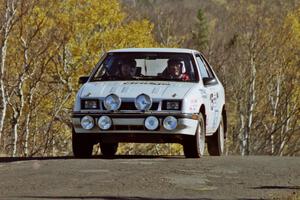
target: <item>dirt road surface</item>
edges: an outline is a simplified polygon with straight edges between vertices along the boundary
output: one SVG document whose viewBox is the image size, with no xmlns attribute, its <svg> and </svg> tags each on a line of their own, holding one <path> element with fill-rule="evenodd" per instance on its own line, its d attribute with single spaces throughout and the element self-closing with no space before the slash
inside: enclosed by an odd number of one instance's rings
<svg viewBox="0 0 300 200">
<path fill-rule="evenodd" d="M 60 158 L 40 158 L 24 159 L 0 158 L 0 199 L 70 199 L 137 200 L 145 200 L 164 199 L 168 200 L 181 199 L 202 199 L 206 200 L 215 199 L 267 199 L 282 198 L 293 193 L 300 193 L 300 157 L 278 157 L 258 156 L 242 157 L 236 156 L 214 157 L 204 157 L 200 159 L 186 159 L 182 157 L 120 156 L 115 159 L 104 159 L 100 157 L 89 159 L 75 159 L 70 157 Z"/>
</svg>

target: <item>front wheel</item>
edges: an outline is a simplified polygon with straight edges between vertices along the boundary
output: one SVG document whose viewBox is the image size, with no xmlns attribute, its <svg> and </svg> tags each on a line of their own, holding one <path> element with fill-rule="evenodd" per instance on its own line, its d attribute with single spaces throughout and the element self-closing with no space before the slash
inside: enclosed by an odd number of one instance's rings
<svg viewBox="0 0 300 200">
<path fill-rule="evenodd" d="M 224 136 L 224 124 L 222 119 L 221 118 L 220 124 L 216 132 L 211 136 L 207 136 L 207 148 L 209 155 L 214 156 L 220 156 L 224 154 L 224 145 L 225 141 Z"/>
<path fill-rule="evenodd" d="M 92 156 L 93 146 L 93 144 L 87 136 L 83 134 L 80 134 L 76 133 L 74 129 L 72 131 L 72 147 L 74 156 L 78 158 L 87 158 Z"/>
<path fill-rule="evenodd" d="M 112 157 L 116 154 L 118 147 L 118 143 L 106 143 L 100 142 L 100 148 L 103 156 L 106 157 Z"/>
<path fill-rule="evenodd" d="M 202 113 L 199 113 L 198 121 L 198 125 L 194 136 L 187 138 L 184 142 L 183 146 L 184 154 L 186 158 L 199 158 L 203 156 L 204 155 L 205 147 L 205 133 L 206 131 L 204 118 Z"/>
</svg>

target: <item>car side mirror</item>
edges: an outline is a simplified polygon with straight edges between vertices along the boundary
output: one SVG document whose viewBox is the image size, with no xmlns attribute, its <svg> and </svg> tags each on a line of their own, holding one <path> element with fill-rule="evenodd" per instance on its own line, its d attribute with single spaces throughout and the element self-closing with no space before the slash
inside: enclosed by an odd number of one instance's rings
<svg viewBox="0 0 300 200">
<path fill-rule="evenodd" d="M 216 85 L 218 83 L 216 79 L 217 78 L 211 77 L 206 77 L 204 78 L 203 79 L 203 84 L 206 85 Z"/>
<path fill-rule="evenodd" d="M 82 76 L 80 77 L 79 78 L 78 84 L 79 82 L 79 84 L 83 84 L 87 82 L 89 78 L 89 76 Z"/>
</svg>

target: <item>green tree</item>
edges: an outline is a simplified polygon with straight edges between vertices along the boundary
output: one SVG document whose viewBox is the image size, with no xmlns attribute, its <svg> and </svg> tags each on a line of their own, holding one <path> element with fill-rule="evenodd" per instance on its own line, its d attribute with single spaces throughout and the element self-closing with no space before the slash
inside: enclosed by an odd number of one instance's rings
<svg viewBox="0 0 300 200">
<path fill-rule="evenodd" d="M 197 17 L 196 28 L 195 32 L 193 34 L 194 49 L 198 49 L 202 51 L 206 49 L 208 45 L 209 40 L 208 39 L 208 25 L 207 20 L 205 16 L 204 11 L 201 9 L 199 9 L 197 13 Z"/>
</svg>

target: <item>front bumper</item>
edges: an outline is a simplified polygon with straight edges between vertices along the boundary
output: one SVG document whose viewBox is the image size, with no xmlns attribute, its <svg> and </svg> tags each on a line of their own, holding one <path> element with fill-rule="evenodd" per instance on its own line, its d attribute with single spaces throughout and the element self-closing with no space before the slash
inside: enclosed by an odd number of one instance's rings
<svg viewBox="0 0 300 200">
<path fill-rule="evenodd" d="M 152 112 L 130 113 L 124 113 L 120 112 L 114 113 L 109 113 L 81 112 L 72 112 L 72 121 L 75 133 L 90 133 L 94 135 L 101 135 L 105 136 L 110 135 L 125 135 L 130 134 L 139 135 L 137 134 L 143 135 L 147 137 L 147 135 L 158 135 L 158 134 L 171 136 L 172 135 L 194 135 L 198 124 L 197 114 L 185 114 L 178 112 Z M 147 130 L 144 126 L 144 119 L 149 116 L 154 116 L 158 118 L 160 122 L 160 126 L 157 130 L 151 131 Z M 109 116 L 112 120 L 113 124 L 112 128 L 108 130 L 101 130 L 97 125 L 97 121 L 99 117 L 104 115 Z M 168 116 L 174 116 L 178 121 L 178 125 L 176 129 L 170 131 L 165 129 L 162 125 L 162 120 Z M 83 129 L 81 126 L 80 121 L 82 117 L 87 115 L 93 117 L 96 125 L 90 130 Z"/>
</svg>

